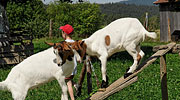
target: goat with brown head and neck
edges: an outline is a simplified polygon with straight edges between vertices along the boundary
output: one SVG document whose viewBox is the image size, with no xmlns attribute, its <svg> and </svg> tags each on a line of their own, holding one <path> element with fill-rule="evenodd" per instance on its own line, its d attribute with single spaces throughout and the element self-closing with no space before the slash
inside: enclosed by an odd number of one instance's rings
<svg viewBox="0 0 180 100">
<path fill-rule="evenodd" d="M 64 41 L 57 43 L 47 43 L 47 42 L 45 43 L 51 46 L 53 46 L 54 50 L 55 55 L 56 53 L 57 58 L 56 63 L 59 65 L 63 65 L 66 61 L 67 60 L 72 61 L 72 57 L 75 55 L 80 55 L 75 57 L 80 57 L 76 59 L 78 60 L 76 61 L 80 62 L 85 59 L 86 51 L 86 46 L 84 42 L 80 40 L 79 40 L 77 41 L 76 41 L 72 43 L 71 43 Z"/>
</svg>

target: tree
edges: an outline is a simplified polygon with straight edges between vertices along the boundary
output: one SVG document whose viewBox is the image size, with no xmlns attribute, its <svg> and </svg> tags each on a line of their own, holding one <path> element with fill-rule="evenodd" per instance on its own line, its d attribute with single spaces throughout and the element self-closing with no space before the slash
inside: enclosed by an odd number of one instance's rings
<svg viewBox="0 0 180 100">
<path fill-rule="evenodd" d="M 39 38 L 45 36 L 48 31 L 48 25 L 49 21 L 48 21 L 46 13 L 46 9 L 44 5 L 41 0 L 27 0 L 22 3 L 23 2 L 17 2 L 18 0 L 14 1 L 12 1 L 8 2 L 7 10 L 8 20 L 9 18 L 10 27 L 11 31 L 24 31 L 24 30 L 28 31 L 28 34 L 32 34 L 34 37 L 38 37 Z"/>
<path fill-rule="evenodd" d="M 59 29 L 58 31 L 59 26 L 65 25 L 66 24 L 70 24 L 74 27 L 75 31 L 75 36 L 77 37 L 82 36 L 80 37 L 85 37 L 90 35 L 96 31 L 100 28 L 103 16 L 102 15 L 100 12 L 99 5 L 95 4 L 85 3 L 79 3 L 73 4 L 67 3 L 55 2 L 54 4 L 50 4 L 47 9 L 47 13 L 48 13 L 50 19 L 52 19 L 54 24 L 53 25 L 53 31 L 54 35 L 58 35 L 56 34 L 59 33 Z"/>
</svg>

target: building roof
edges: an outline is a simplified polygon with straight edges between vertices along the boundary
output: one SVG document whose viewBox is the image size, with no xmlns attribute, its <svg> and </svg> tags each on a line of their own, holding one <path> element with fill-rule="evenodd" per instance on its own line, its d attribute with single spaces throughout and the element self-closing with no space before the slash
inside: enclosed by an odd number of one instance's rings
<svg viewBox="0 0 180 100">
<path fill-rule="evenodd" d="M 152 3 L 157 4 L 166 3 L 175 2 L 180 2 L 180 0 L 158 0 Z"/>
</svg>

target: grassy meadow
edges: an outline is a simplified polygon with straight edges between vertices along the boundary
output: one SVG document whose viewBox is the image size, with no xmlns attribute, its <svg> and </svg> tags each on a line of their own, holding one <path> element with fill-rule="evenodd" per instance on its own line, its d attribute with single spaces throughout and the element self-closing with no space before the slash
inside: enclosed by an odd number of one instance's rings
<svg viewBox="0 0 180 100">
<path fill-rule="evenodd" d="M 159 59 L 152 64 L 139 74 L 138 75 L 138 81 L 131 85 L 121 91 L 114 94 L 105 100 L 161 100 L 161 96 L 160 75 L 160 67 L 159 63 L 160 63 Z M 167 54 L 166 58 L 167 60 L 167 70 L 168 90 L 169 100 L 180 100 L 180 56 L 177 54 Z M 107 66 L 107 73 L 109 77 L 109 81 L 110 85 L 112 83 L 123 75 L 128 67 L 132 65 L 133 61 L 132 57 L 125 51 L 115 54 L 108 59 Z M 60 100 L 61 96 L 61 89 L 57 81 L 55 80 L 51 82 L 50 82 L 39 87 L 29 91 L 27 95 L 26 100 Z M 36 53 L 45 49 L 49 47 L 44 42 L 44 41 L 51 42 L 58 42 L 62 40 L 60 39 L 49 39 L 43 38 L 45 39 L 37 39 L 33 40 L 35 48 L 34 52 Z M 144 60 L 151 56 L 153 54 L 152 47 L 156 45 L 165 44 L 167 43 L 151 42 L 143 42 L 142 44 L 141 42 L 142 49 L 145 53 L 145 57 L 142 59 Z M 94 68 L 99 80 L 101 80 L 100 62 L 98 59 L 94 58 L 92 60 Z M 9 66 L 1 68 L 0 69 L 0 81 L 5 80 L 5 79 L 13 66 Z M 83 85 L 82 92 L 82 96 L 78 97 L 77 100 L 83 100 L 88 97 L 87 91 L 87 87 L 86 76 Z M 11 93 L 7 91 L 0 91 L 0 100 L 12 100 Z M 78 72 L 76 76 L 74 77 L 74 81 L 77 82 L 79 77 L 80 72 L 82 67 L 82 64 L 78 64 Z M 93 85 L 94 92 L 95 92 L 97 88 L 96 81 L 94 77 L 92 77 Z"/>
</svg>

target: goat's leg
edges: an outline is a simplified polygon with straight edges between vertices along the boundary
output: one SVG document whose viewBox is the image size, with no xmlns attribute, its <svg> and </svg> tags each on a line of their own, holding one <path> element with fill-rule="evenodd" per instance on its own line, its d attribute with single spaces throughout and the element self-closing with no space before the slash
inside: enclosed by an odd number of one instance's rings
<svg viewBox="0 0 180 100">
<path fill-rule="evenodd" d="M 138 58 L 137 60 L 138 56 L 138 51 L 136 49 L 136 45 L 134 44 L 130 44 L 132 45 L 128 45 L 126 48 L 127 52 L 132 56 L 134 60 L 133 65 L 132 65 L 124 76 L 124 78 L 128 77 L 130 75 L 135 71 L 138 64 Z"/>
<path fill-rule="evenodd" d="M 29 89 L 25 89 L 22 91 L 23 90 L 19 91 L 18 90 L 18 89 L 12 89 L 11 91 L 13 99 L 16 100 L 25 100 L 28 90 Z"/>
<path fill-rule="evenodd" d="M 67 90 L 67 86 L 65 82 L 65 76 L 62 75 L 62 71 L 61 73 L 60 71 L 56 73 L 55 77 L 57 80 L 62 89 L 62 91 L 61 100 L 68 100 Z"/>
<path fill-rule="evenodd" d="M 106 88 L 108 85 L 108 80 L 106 70 L 107 57 L 104 53 L 104 55 L 99 57 L 99 58 L 101 62 L 101 67 L 102 75 L 102 79 L 101 88 Z"/>
<path fill-rule="evenodd" d="M 136 48 L 136 49 L 138 53 L 137 57 L 138 63 L 138 65 L 144 56 L 144 52 L 140 49 L 140 45 L 139 44 Z"/>
</svg>

